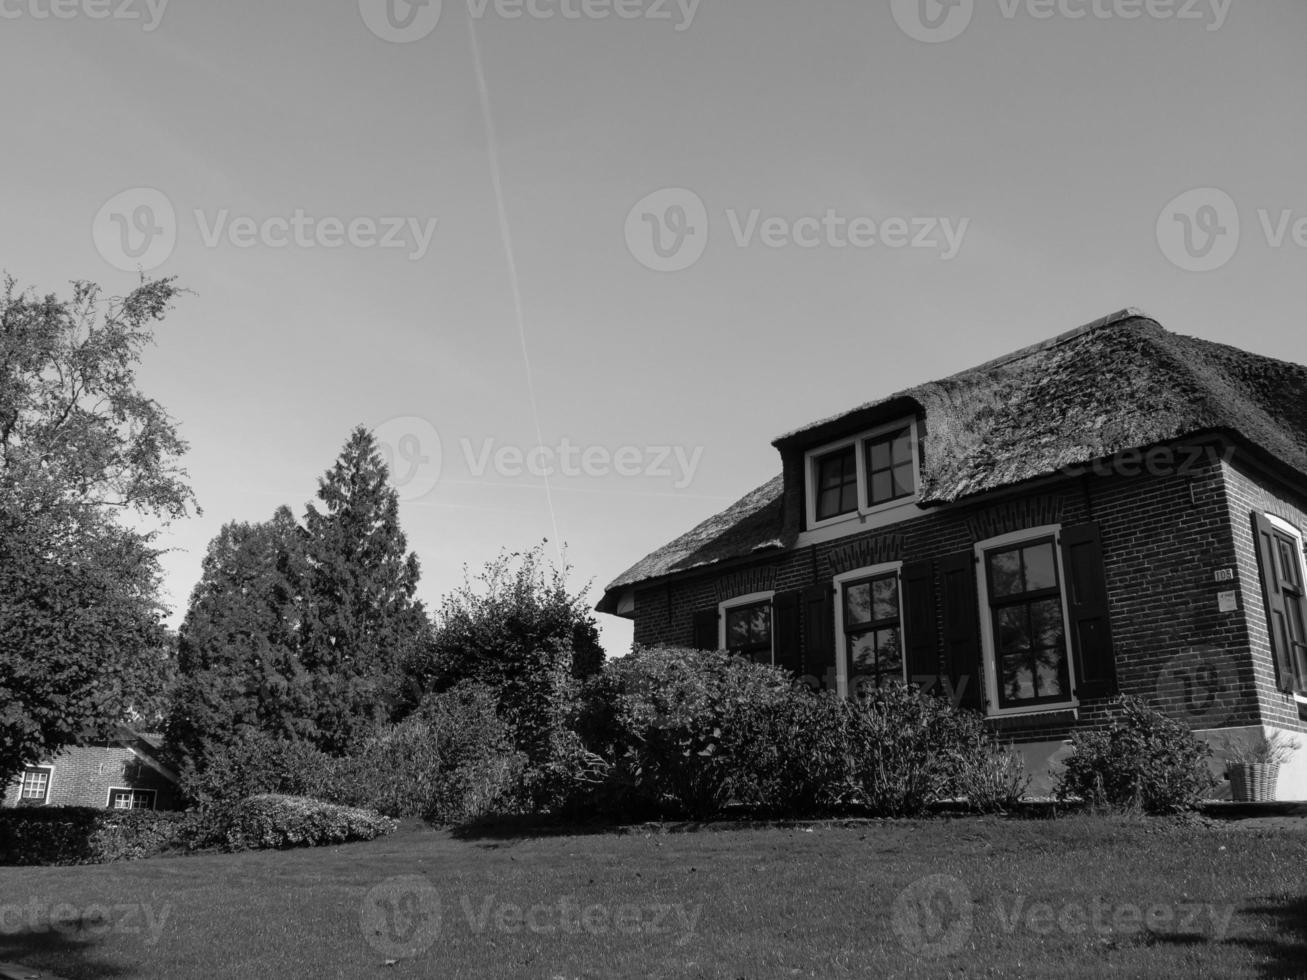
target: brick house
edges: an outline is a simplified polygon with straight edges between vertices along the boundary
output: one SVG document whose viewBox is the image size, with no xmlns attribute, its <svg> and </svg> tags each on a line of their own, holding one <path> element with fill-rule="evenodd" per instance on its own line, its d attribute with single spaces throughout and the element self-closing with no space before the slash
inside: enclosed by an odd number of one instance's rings
<svg viewBox="0 0 1307 980">
<path fill-rule="evenodd" d="M 125 809 L 174 809 L 178 805 L 177 776 L 160 758 L 161 735 L 140 734 L 123 727 L 113 737 L 93 741 L 85 745 L 66 747 L 47 761 L 29 767 L 4 790 L 3 805 L 8 807 L 41 805 Z"/>
<path fill-rule="evenodd" d="M 1031 792 L 1046 792 L 1072 729 L 1101 724 L 1117 694 L 1138 694 L 1203 734 L 1220 758 L 1260 733 L 1307 733 L 1307 616 L 1303 542 L 1307 527 L 1307 368 L 1174 333 L 1137 311 L 1128 310 L 954 376 L 912 388 L 777 438 L 782 474 L 638 563 L 608 586 L 597 610 L 634 620 L 634 642 L 723 649 L 788 668 L 810 685 L 847 695 L 865 685 L 906 678 L 984 712 L 995 731 L 1018 745 L 1036 779 Z M 1307 737 L 1299 736 L 1300 750 L 1280 774 L 1280 798 L 1307 798 Z"/>
</svg>

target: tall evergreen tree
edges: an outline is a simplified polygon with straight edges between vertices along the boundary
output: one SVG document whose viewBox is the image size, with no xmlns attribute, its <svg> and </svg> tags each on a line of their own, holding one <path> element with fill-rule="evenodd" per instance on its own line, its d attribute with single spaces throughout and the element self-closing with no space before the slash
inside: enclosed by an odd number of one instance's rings
<svg viewBox="0 0 1307 980">
<path fill-rule="evenodd" d="M 169 742 L 189 764 L 201 766 L 206 755 L 256 729 L 294 740 L 315 738 L 308 680 L 298 660 L 299 604 L 304 570 L 303 533 L 288 507 L 281 507 L 269 522 L 254 524 L 234 522 L 225 525 L 210 544 L 178 638 L 178 680 L 172 696 L 167 727 Z"/>
<path fill-rule="evenodd" d="M 313 680 L 315 705 L 314 720 L 321 748 L 343 753 L 374 725 L 392 719 L 399 710 L 403 665 L 429 642 L 429 625 L 423 605 L 414 598 L 420 573 L 417 555 L 410 553 L 398 519 L 398 494 L 389 484 L 389 474 L 372 433 L 360 426 L 353 431 L 336 462 L 320 481 L 318 496 L 324 509 L 309 505 L 305 517 L 305 572 L 299 649 L 301 663 Z"/>
</svg>

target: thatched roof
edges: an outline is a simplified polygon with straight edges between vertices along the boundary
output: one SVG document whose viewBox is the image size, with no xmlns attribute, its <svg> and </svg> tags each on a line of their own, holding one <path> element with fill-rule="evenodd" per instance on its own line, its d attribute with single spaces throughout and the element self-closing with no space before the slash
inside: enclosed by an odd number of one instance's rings
<svg viewBox="0 0 1307 980">
<path fill-rule="evenodd" d="M 1187 436 L 1216 431 L 1227 432 L 1307 478 L 1307 367 L 1252 354 L 1233 347 L 1170 333 L 1142 313 L 1130 309 L 945 379 L 920 385 L 784 435 L 773 443 L 785 457 L 888 419 L 916 412 L 926 418 L 920 504 L 937 506 L 1053 474 L 1061 469 Z M 783 524 L 783 482 L 779 476 L 725 510 L 642 560 L 609 585 L 599 610 L 616 610 L 617 589 L 787 545 Z"/>
</svg>

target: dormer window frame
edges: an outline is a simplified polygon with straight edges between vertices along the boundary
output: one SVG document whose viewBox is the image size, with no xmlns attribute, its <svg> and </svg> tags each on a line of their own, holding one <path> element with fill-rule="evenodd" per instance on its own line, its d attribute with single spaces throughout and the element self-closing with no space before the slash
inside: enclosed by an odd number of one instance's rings
<svg viewBox="0 0 1307 980">
<path fill-rule="evenodd" d="M 850 436 L 805 451 L 804 462 L 805 496 L 805 530 L 812 531 L 841 525 L 853 521 L 865 522 L 870 516 L 917 502 L 920 494 L 921 452 L 918 419 L 914 416 L 907 416 L 862 431 Z M 913 489 L 910 494 L 871 505 L 870 475 L 868 471 L 868 447 L 873 442 L 901 429 L 908 429 L 912 454 Z M 818 519 L 818 510 L 820 490 L 818 474 L 821 460 L 852 448 L 857 476 L 857 508 L 825 518 Z"/>
</svg>

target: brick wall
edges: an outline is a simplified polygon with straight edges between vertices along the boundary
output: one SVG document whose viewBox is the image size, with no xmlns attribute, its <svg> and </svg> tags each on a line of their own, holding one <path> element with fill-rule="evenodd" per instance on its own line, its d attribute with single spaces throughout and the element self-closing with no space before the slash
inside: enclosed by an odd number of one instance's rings
<svg viewBox="0 0 1307 980">
<path fill-rule="evenodd" d="M 108 806 L 110 788 L 127 788 L 156 790 L 156 809 L 171 809 L 177 805 L 175 785 L 124 746 L 114 743 L 68 748 L 41 764 L 53 767 L 47 805 L 103 808 Z M 17 806 L 21 782 L 15 782 L 6 789 L 3 802 L 5 806 Z"/>
<path fill-rule="evenodd" d="M 1223 444 L 1194 459 L 1179 456 L 1169 472 L 1135 475 L 1096 471 L 1050 483 L 1023 493 L 930 510 L 891 527 L 787 551 L 733 568 L 685 576 L 635 592 L 635 643 L 693 645 L 693 613 L 714 608 L 731 594 L 731 583 L 769 581 L 777 593 L 828 582 L 842 571 L 881 561 L 933 561 L 972 548 L 977 541 L 1012 531 L 1049 524 L 1072 525 L 1093 520 L 1100 525 L 1119 681 L 1122 692 L 1138 694 L 1199 729 L 1256 723 L 1270 662 L 1262 626 L 1262 650 L 1249 660 L 1249 630 L 1244 601 L 1235 612 L 1219 612 L 1218 594 L 1232 587 L 1216 580 L 1217 569 L 1238 567 L 1241 581 L 1249 582 L 1244 552 L 1250 544 L 1232 532 Z M 1021 742 L 1062 738 L 1070 731 L 1068 722 L 1004 720 L 1004 735 Z M 1108 700 L 1081 702 L 1080 725 L 1103 720 Z M 1199 682 L 1214 676 L 1224 684 L 1214 701 Z M 742 587 L 735 595 L 761 590 Z"/>
</svg>

